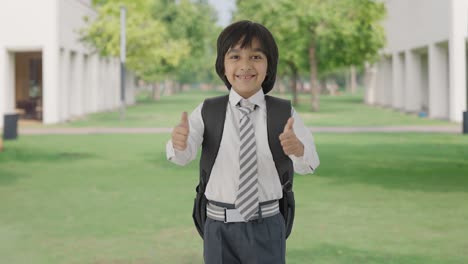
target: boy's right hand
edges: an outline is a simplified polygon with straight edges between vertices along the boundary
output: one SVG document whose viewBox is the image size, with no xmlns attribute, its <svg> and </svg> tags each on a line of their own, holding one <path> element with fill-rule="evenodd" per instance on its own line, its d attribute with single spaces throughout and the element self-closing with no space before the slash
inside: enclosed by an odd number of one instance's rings
<svg viewBox="0 0 468 264">
<path fill-rule="evenodd" d="M 172 142 L 174 149 L 181 151 L 184 151 L 187 147 L 187 141 L 189 134 L 189 125 L 187 112 L 182 112 L 181 122 L 173 129 L 172 134 Z"/>
</svg>

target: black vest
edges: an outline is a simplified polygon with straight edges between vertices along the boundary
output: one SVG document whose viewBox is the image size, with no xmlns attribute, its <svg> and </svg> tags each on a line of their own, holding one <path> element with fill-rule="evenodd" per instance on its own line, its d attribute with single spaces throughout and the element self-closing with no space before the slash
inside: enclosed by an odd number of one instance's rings
<svg viewBox="0 0 468 264">
<path fill-rule="evenodd" d="M 201 112 L 204 124 L 204 131 L 200 164 L 200 179 L 199 184 L 196 188 L 196 197 L 194 202 L 193 217 L 195 225 L 201 237 L 203 238 L 204 225 L 206 218 L 206 206 L 207 200 L 204 194 L 211 172 L 213 166 L 217 156 L 223 133 L 226 111 L 229 95 L 205 99 Z M 281 214 L 283 215 L 286 225 L 286 238 L 291 234 L 295 211 L 294 194 L 292 190 L 294 173 L 292 161 L 288 156 L 284 154 L 282 147 L 279 140 L 279 136 L 283 131 L 285 125 L 288 119 L 291 115 L 291 106 L 290 101 L 265 95 L 267 115 L 267 120 L 268 142 L 280 180 L 283 190 L 283 197 L 279 202 Z"/>
</svg>

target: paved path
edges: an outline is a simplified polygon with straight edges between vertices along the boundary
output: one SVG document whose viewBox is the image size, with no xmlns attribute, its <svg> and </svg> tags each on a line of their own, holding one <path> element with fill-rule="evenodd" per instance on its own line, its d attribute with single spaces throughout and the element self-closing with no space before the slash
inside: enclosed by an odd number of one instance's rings
<svg viewBox="0 0 468 264">
<path fill-rule="evenodd" d="M 68 135 L 79 134 L 144 134 L 167 133 L 171 132 L 172 128 L 119 128 L 115 127 L 103 128 L 96 127 L 80 128 L 23 128 L 19 127 L 19 135 L 32 135 L 55 134 L 64 134 Z M 374 127 L 312 127 L 310 128 L 313 133 L 318 133 L 322 132 L 331 133 L 367 133 L 410 132 L 445 133 L 457 134 L 462 132 L 461 125 L 459 126 L 396 126 Z"/>
</svg>

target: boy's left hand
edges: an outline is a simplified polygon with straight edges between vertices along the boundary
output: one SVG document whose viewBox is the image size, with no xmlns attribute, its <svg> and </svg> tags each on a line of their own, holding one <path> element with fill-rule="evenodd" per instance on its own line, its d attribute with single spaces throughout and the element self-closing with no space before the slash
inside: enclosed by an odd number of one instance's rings
<svg viewBox="0 0 468 264">
<path fill-rule="evenodd" d="M 297 138 L 295 132 L 294 134 L 293 126 L 294 120 L 291 116 L 287 122 L 284 128 L 283 133 L 281 133 L 279 137 L 283 150 L 286 155 L 293 155 L 297 157 L 302 157 L 304 154 L 304 147 L 301 141 Z"/>
</svg>

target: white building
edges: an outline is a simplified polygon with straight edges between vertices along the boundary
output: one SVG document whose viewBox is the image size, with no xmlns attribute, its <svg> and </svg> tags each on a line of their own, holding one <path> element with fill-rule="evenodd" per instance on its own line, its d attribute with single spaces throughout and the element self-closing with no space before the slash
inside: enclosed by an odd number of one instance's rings
<svg viewBox="0 0 468 264">
<path fill-rule="evenodd" d="M 394 108 L 406 112 L 426 112 L 430 118 L 452 120 L 450 121 L 462 122 L 463 111 L 467 111 L 467 66 L 468 14 L 468 0 L 385 0 L 388 15 L 384 23 L 387 36 L 387 45 L 382 54 L 382 58 L 371 73 L 366 86 L 366 103 Z"/>
<path fill-rule="evenodd" d="M 120 107 L 120 63 L 118 58 L 102 58 L 88 50 L 79 40 L 78 30 L 86 26 L 82 17 L 87 16 L 93 19 L 97 15 L 91 6 L 91 0 L 10 0 L 1 2 L 0 13 L 0 127 L 2 127 L 4 114 L 20 112 L 22 118 L 36 119 L 48 124 L 62 122 L 89 113 L 113 109 Z M 134 104 L 134 76 L 128 72 L 126 79 L 126 104 Z"/>
</svg>

